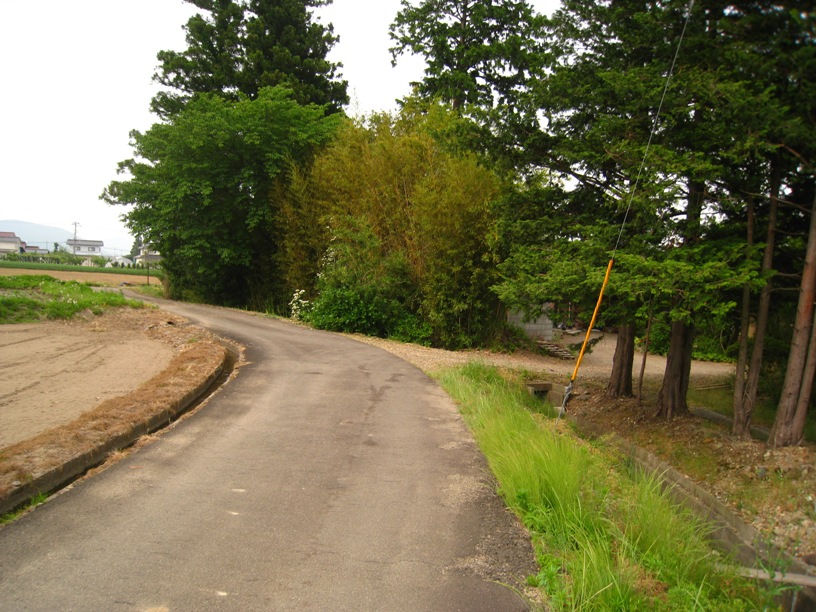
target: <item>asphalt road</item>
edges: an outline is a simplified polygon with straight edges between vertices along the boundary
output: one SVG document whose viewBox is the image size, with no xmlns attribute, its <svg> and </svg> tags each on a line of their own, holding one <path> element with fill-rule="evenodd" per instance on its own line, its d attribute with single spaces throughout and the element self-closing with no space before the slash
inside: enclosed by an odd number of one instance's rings
<svg viewBox="0 0 816 612">
<path fill-rule="evenodd" d="M 377 348 L 339 336 L 233 311 L 165 302 L 161 305 L 247 347 L 247 365 L 197 412 L 157 436 L 156 440 L 100 473 L 79 482 L 0 531 L 0 610 L 486 610 L 495 611 L 527 609 L 517 594 L 502 583 L 520 583 L 535 570 L 529 539 L 497 496 L 487 466 L 449 398 L 418 369 Z"/>
</svg>

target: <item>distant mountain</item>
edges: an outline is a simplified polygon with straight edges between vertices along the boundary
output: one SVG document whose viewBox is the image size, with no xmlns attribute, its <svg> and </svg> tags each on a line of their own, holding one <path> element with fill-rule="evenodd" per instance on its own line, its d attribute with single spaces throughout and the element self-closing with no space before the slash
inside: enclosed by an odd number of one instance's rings
<svg viewBox="0 0 816 612">
<path fill-rule="evenodd" d="M 30 246 L 35 246 L 48 249 L 49 251 L 53 251 L 55 242 L 60 244 L 64 249 L 66 246 L 66 240 L 73 237 L 73 233 L 64 229 L 27 222 L 12 220 L 0 220 L 0 231 L 13 232 L 24 242 Z"/>
</svg>

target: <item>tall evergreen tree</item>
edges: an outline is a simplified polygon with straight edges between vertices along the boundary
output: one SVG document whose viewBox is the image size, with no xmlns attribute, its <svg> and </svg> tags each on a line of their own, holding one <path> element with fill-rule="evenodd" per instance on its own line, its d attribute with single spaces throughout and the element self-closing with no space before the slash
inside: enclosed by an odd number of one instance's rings
<svg viewBox="0 0 816 612">
<path fill-rule="evenodd" d="M 566 0 L 549 25 L 548 56 L 554 60 L 547 76 L 536 88 L 545 128 L 525 143 L 528 159 L 582 186 L 564 196 L 587 205 L 584 214 L 620 227 L 631 197 L 632 205 L 618 255 L 648 256 L 652 263 L 643 268 L 654 277 L 656 295 L 661 297 L 660 307 L 672 329 L 667 368 L 659 401 L 661 415 L 667 418 L 685 411 L 695 324 L 711 317 L 711 301 L 746 275 L 735 263 L 734 252 L 727 241 L 715 245 L 712 221 L 721 209 L 722 184 L 757 134 L 745 130 L 741 122 L 753 110 L 770 111 L 761 95 L 742 80 L 725 52 L 738 46 L 722 36 L 723 24 L 733 11 L 730 4 L 713 0 L 693 4 L 685 0 L 669 0 L 644 3 L 636 0 L 608 0 L 594 3 Z M 681 37 L 685 36 L 657 125 L 654 120 Z M 654 125 L 654 132 L 646 167 L 639 169 Z M 594 203 L 575 197 L 592 189 L 598 195 Z M 625 381 L 613 381 L 612 388 L 629 388 Z M 660 273 L 661 268 L 674 270 L 672 276 Z M 604 246 L 611 252 L 614 238 Z M 615 275 L 626 272 L 616 265 Z M 628 366 L 615 370 L 628 374 Z"/>
<path fill-rule="evenodd" d="M 329 62 L 326 56 L 337 41 L 331 25 L 325 26 L 313 20 L 311 9 L 328 4 L 330 0 L 185 0 L 203 11 L 191 17 L 185 27 L 188 48 L 182 52 L 162 51 L 158 54 L 160 64 L 154 77 L 155 82 L 168 88 L 155 96 L 152 102 L 152 110 L 162 118 L 167 118 L 180 110 L 194 94 L 214 93 L 230 99 L 237 99 L 240 93 L 254 100 L 262 87 L 282 85 L 292 90 L 296 101 L 302 104 L 313 103 L 326 106 L 328 112 L 335 112 L 348 103 L 347 83 L 339 78 L 340 64 Z"/>
<path fill-rule="evenodd" d="M 438 98 L 458 108 L 468 105 L 490 109 L 497 105 L 518 104 L 525 93 L 531 79 L 539 75 L 542 61 L 539 44 L 542 19 L 525 0 L 422 0 L 416 7 L 408 0 L 401 0 L 402 7 L 391 26 L 391 37 L 395 44 L 391 51 L 394 63 L 402 53 L 411 52 L 425 57 L 427 66 L 423 80 L 416 84 L 420 95 L 427 98 Z"/>
<path fill-rule="evenodd" d="M 185 26 L 188 48 L 181 52 L 161 51 L 154 80 L 167 88 L 152 100 L 152 108 L 163 121 L 144 133 L 132 132 L 134 158 L 120 163 L 120 171 L 130 173 L 130 179 L 112 182 L 102 196 L 108 203 L 134 205 L 127 216 L 129 226 L 161 249 L 173 295 L 284 312 L 291 296 L 281 259 L 284 225 L 281 220 L 286 191 L 295 166 L 307 163 L 317 147 L 328 141 L 336 122 L 320 120 L 337 112 L 347 102 L 346 83 L 337 77 L 338 66 L 326 58 L 336 40 L 331 27 L 313 21 L 311 9 L 326 4 L 331 0 L 186 0 L 201 10 Z"/>
</svg>

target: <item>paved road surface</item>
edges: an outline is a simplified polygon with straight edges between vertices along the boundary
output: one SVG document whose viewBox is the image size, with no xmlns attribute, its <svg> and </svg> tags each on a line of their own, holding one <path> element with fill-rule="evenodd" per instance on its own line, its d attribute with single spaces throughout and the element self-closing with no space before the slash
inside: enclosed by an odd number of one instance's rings
<svg viewBox="0 0 816 612">
<path fill-rule="evenodd" d="M 517 610 L 526 608 L 514 592 L 500 584 L 534 571 L 529 541 L 495 494 L 483 460 L 450 400 L 419 370 L 376 348 L 341 337 L 228 310 L 163 302 L 162 306 L 247 346 L 248 365 L 198 412 L 171 428 L 151 444 L 99 474 L 81 482 L 0 531 L 0 610 Z"/>
</svg>

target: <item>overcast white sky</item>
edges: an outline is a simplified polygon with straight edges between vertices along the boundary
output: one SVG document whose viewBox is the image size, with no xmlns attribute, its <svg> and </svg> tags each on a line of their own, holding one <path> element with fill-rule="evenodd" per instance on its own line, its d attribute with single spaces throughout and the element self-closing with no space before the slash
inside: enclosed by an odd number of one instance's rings
<svg viewBox="0 0 816 612">
<path fill-rule="evenodd" d="M 103 240 L 108 254 L 130 251 L 133 239 L 119 219 L 125 208 L 108 206 L 98 198 L 107 184 L 116 178 L 116 163 L 131 156 L 128 134 L 131 129 L 147 130 L 155 119 L 149 112 L 149 102 L 157 89 L 151 82 L 158 50 L 185 48 L 182 26 L 196 8 L 180 0 L 42 0 L 35 3 L 13 0 L 0 0 L 0 75 L 3 85 L 0 97 L 0 218 L 38 223 L 73 231 L 73 222 L 79 222 L 77 233 L 81 238 Z M 399 0 L 334 0 L 334 4 L 321 10 L 320 21 L 333 23 L 340 40 L 329 57 L 343 63 L 343 76 L 349 83 L 350 113 L 356 115 L 395 108 L 394 100 L 409 93 L 409 82 L 421 79 L 424 63 L 418 58 L 402 57 L 395 69 L 390 64 L 388 27 L 401 6 Z M 559 4 L 559 0 L 532 0 L 537 10 L 549 13 Z"/>
</svg>

